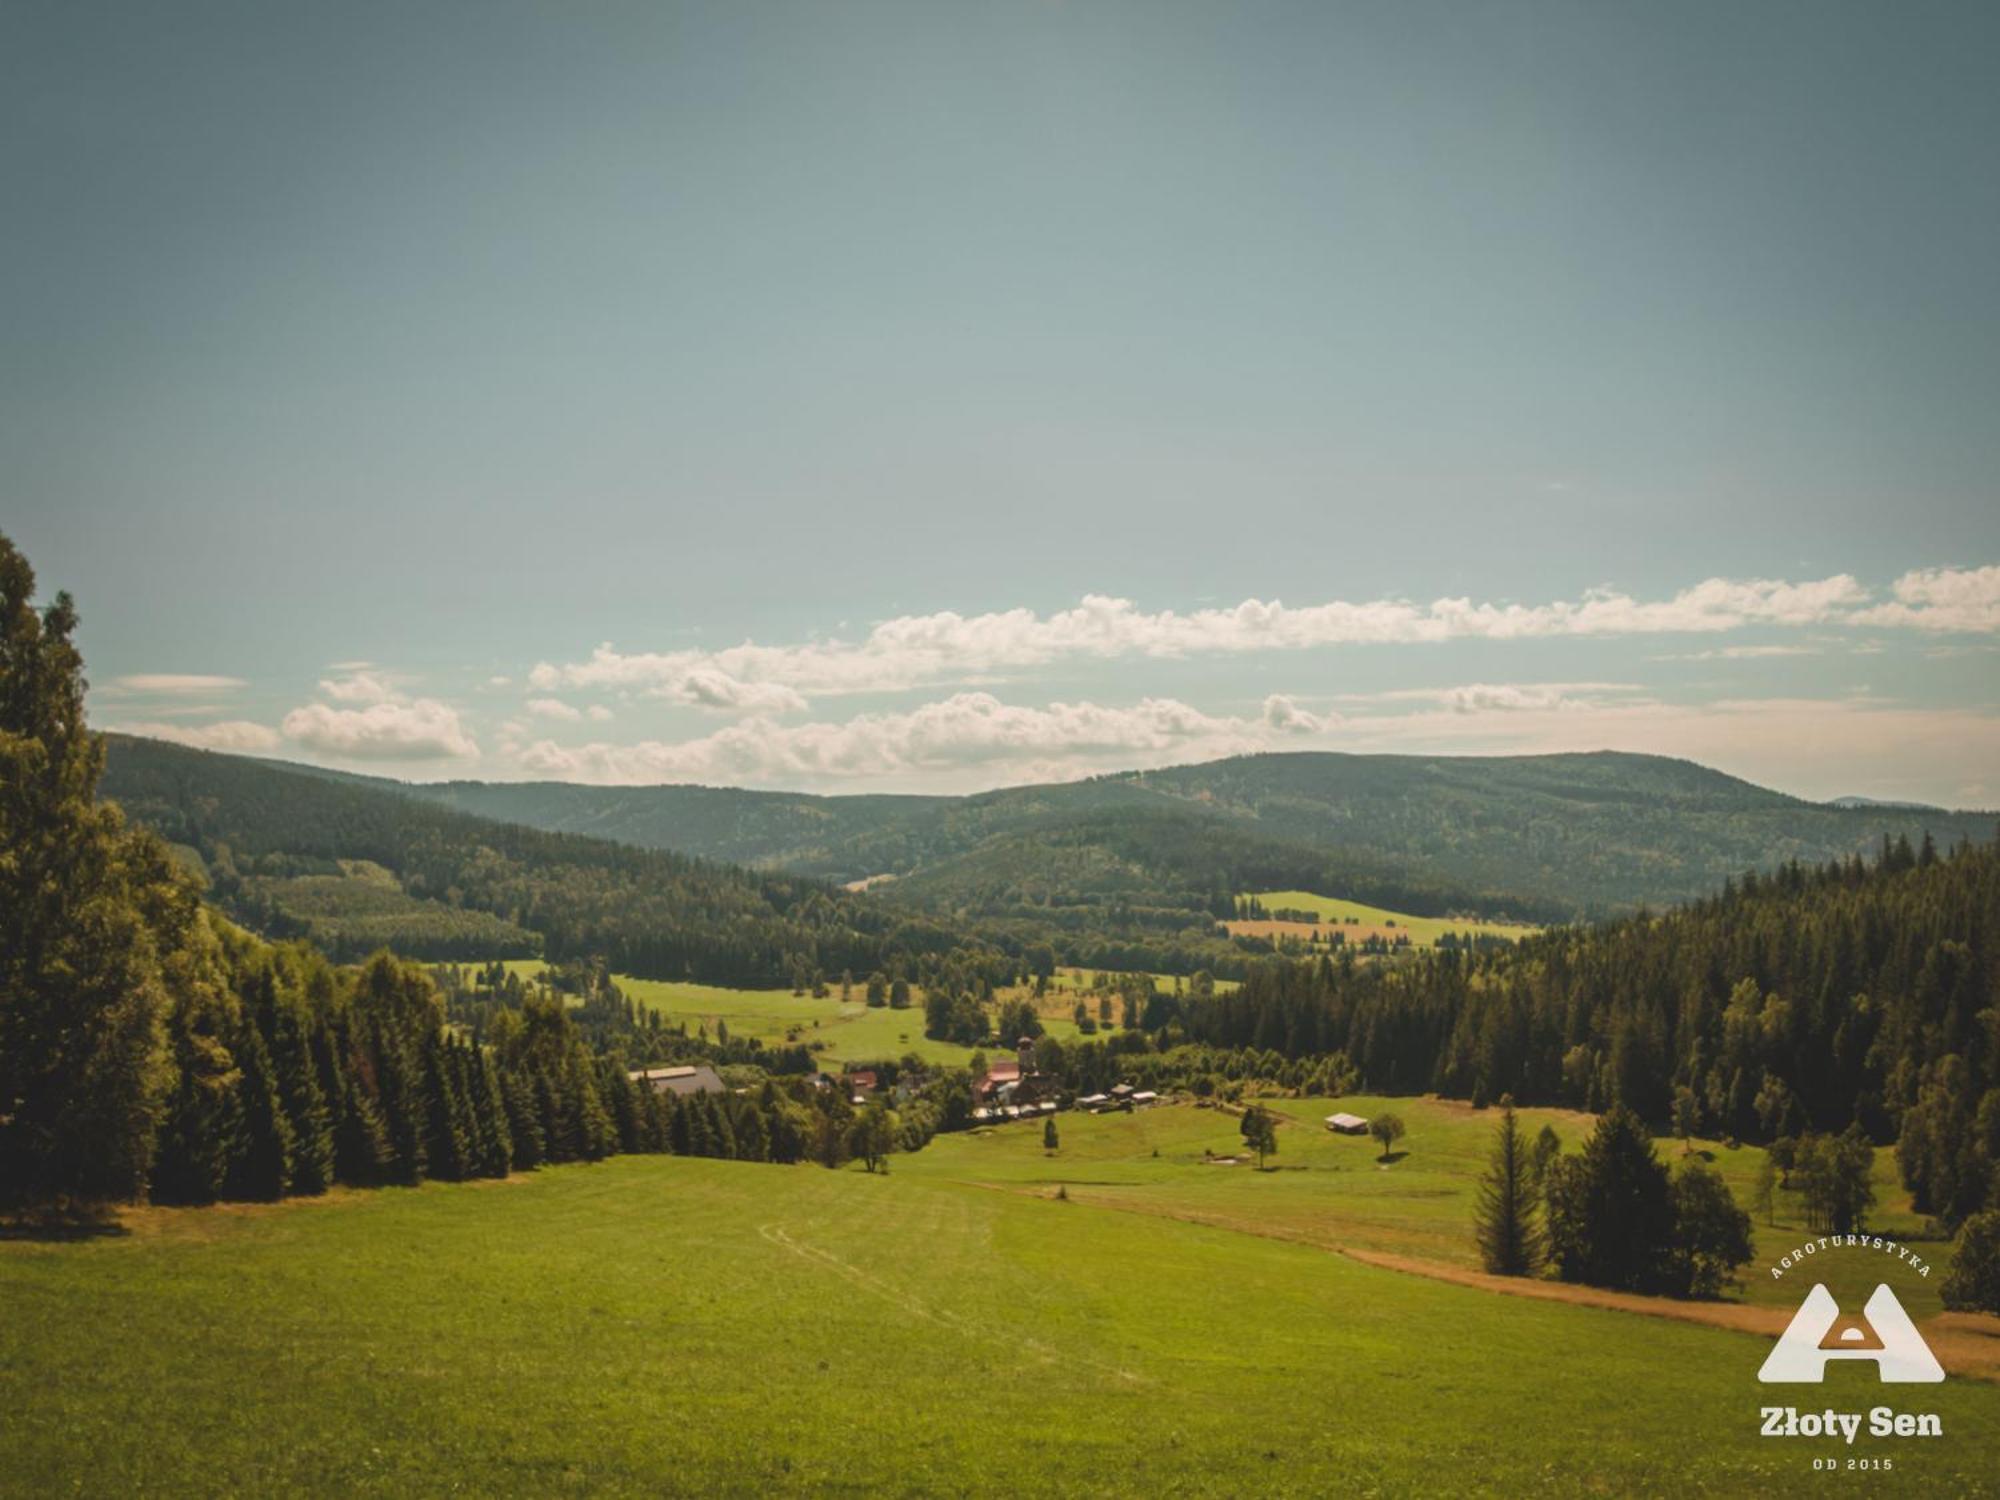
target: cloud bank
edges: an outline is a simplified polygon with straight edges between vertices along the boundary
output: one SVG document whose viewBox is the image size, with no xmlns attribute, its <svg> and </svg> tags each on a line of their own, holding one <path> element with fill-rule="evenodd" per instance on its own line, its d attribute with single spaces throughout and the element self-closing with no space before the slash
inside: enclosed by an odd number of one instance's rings
<svg viewBox="0 0 2000 1500">
<path fill-rule="evenodd" d="M 975 685 L 1005 674 L 1065 661 L 1279 652 L 1343 645 L 1718 633 L 1749 627 L 1855 626 L 1936 632 L 2000 632 L 2000 567 L 1914 571 L 1898 579 L 1883 602 L 1849 573 L 1806 582 L 1710 578 L 1663 600 L 1644 601 L 1608 589 L 1538 605 L 1479 603 L 1459 596 L 1420 604 L 1405 600 L 1337 601 L 1299 607 L 1251 598 L 1230 608 L 1148 612 L 1126 599 L 1090 595 L 1073 608 L 1044 615 L 1022 608 L 966 617 L 950 611 L 881 621 L 861 641 L 826 640 L 787 645 L 743 644 L 718 650 L 622 653 L 607 642 L 581 662 L 537 664 L 528 678 L 535 689 L 632 692 L 705 708 L 759 714 L 796 712 L 817 696 L 893 692 L 950 684 Z"/>
</svg>

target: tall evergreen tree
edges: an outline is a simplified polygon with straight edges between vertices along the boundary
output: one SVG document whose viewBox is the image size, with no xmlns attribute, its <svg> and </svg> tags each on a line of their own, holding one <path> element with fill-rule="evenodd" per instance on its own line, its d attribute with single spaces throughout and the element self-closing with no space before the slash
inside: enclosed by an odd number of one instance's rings
<svg viewBox="0 0 2000 1500">
<path fill-rule="evenodd" d="M 77 614 L 67 593 L 37 613 L 33 569 L 8 539 L 0 535 L 0 854 L 0 1206 L 132 1199 L 143 1192 L 153 1159 L 159 1109 L 174 1080 L 162 1022 L 170 1000 L 161 962 L 197 919 L 195 902 L 157 838 L 127 829 L 119 810 L 94 798 L 104 759 L 103 743 L 85 727 L 82 659 L 73 642 Z"/>
<path fill-rule="evenodd" d="M 1520 1130 L 1511 1096 L 1503 1096 L 1501 1117 L 1488 1170 L 1481 1183 L 1476 1203 L 1477 1238 L 1484 1267 L 1489 1273 L 1511 1276 L 1531 1276 L 1541 1263 L 1544 1249 L 1537 1213 L 1531 1154 Z"/>
<path fill-rule="evenodd" d="M 292 1132 L 280 1094 L 270 1053 L 253 1015 L 246 1008 L 236 1026 L 233 1049 L 239 1065 L 238 1093 L 242 1103 L 242 1129 L 239 1148 L 231 1161 L 224 1189 L 225 1196 L 238 1199 L 273 1200 L 283 1196 L 290 1178 L 292 1157 Z"/>
<path fill-rule="evenodd" d="M 1562 1279 L 1643 1292 L 1668 1291 L 1674 1281 L 1675 1216 L 1667 1170 L 1658 1159 L 1642 1122 L 1631 1110 L 1616 1106 L 1602 1116 L 1579 1156 L 1558 1158 L 1548 1174 L 1548 1239 Z"/>
</svg>

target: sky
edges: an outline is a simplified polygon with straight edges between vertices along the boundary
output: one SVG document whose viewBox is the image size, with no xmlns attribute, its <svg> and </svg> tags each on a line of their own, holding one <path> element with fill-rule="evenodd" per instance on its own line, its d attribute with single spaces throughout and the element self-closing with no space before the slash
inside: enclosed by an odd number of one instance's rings
<svg viewBox="0 0 2000 1500">
<path fill-rule="evenodd" d="M 2000 806 L 2000 8 L 1969 4 L 906 4 L 0 4 L 0 528 L 79 606 L 97 726 L 408 778 L 684 781 L 827 791 L 966 790 L 1265 749 L 1484 754 L 1609 748 L 1683 755 L 1789 792 Z"/>
</svg>

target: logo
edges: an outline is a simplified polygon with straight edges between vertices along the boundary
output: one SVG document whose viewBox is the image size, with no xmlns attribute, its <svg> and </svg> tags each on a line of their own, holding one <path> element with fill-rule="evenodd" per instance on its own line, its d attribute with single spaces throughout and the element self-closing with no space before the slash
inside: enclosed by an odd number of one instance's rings
<svg viewBox="0 0 2000 1500">
<path fill-rule="evenodd" d="M 1763 1383 L 1823 1382 L 1828 1360 L 1873 1360 L 1882 1383 L 1933 1383 L 1944 1381 L 1944 1370 L 1887 1284 L 1878 1284 L 1860 1316 L 1845 1316 L 1825 1284 L 1814 1285 L 1759 1372 Z"/>
</svg>

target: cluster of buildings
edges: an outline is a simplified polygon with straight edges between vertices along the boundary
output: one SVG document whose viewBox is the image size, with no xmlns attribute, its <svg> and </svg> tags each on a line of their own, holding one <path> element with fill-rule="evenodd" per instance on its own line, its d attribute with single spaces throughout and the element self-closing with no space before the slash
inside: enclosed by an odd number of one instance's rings
<svg viewBox="0 0 2000 1500">
<path fill-rule="evenodd" d="M 1025 1037 L 1018 1042 L 1016 1058 L 994 1061 L 975 1083 L 972 1117 L 976 1123 L 995 1123 L 1054 1114 L 1061 1107 L 1057 1079 L 1036 1069 L 1033 1059 L 1033 1039 Z M 1158 1100 L 1157 1092 L 1138 1090 L 1131 1084 L 1121 1083 L 1108 1091 L 1076 1099 L 1076 1107 L 1098 1113 L 1150 1106 Z"/>
</svg>

